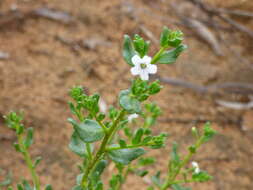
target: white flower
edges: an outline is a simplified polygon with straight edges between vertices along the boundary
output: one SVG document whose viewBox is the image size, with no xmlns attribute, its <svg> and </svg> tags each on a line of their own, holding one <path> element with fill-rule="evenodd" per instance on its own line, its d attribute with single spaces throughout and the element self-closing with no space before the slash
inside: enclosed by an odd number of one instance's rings
<svg viewBox="0 0 253 190">
<path fill-rule="evenodd" d="M 131 73 L 134 75 L 140 75 L 140 78 L 143 80 L 148 80 L 149 78 L 149 74 L 155 74 L 157 71 L 157 66 L 153 64 L 151 64 L 151 57 L 147 56 L 145 56 L 142 58 L 141 59 L 138 55 L 134 55 L 131 60 L 133 61 L 134 67 L 131 68 Z"/>
<path fill-rule="evenodd" d="M 194 173 L 197 174 L 201 171 L 200 170 L 199 166 L 197 162 L 193 161 L 192 164 L 193 169 L 194 167 Z"/>
<path fill-rule="evenodd" d="M 100 98 L 98 103 L 100 111 L 103 113 L 106 113 L 107 109 L 107 105 L 105 101 L 101 98 Z"/>
<path fill-rule="evenodd" d="M 128 121 L 131 122 L 133 121 L 131 120 L 138 118 L 139 115 L 135 113 L 128 116 Z"/>
</svg>

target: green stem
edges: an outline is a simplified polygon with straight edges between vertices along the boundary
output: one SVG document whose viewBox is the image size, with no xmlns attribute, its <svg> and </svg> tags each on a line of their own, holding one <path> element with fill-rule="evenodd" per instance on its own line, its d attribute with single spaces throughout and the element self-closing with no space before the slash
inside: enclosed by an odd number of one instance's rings
<svg viewBox="0 0 253 190">
<path fill-rule="evenodd" d="M 120 190 L 122 186 L 126 180 L 128 175 L 130 171 L 131 165 L 129 165 L 126 169 L 123 175 L 122 181 L 118 184 L 115 190 Z"/>
<path fill-rule="evenodd" d="M 155 64 L 159 58 L 161 54 L 165 51 L 166 48 L 165 47 L 161 47 L 161 49 L 156 53 L 152 59 L 151 64 Z"/>
<path fill-rule="evenodd" d="M 32 178 L 34 184 L 36 188 L 36 190 L 40 190 L 40 183 L 39 178 L 35 170 L 35 167 L 34 166 L 30 155 L 26 148 L 25 148 L 23 144 L 23 140 L 22 135 L 18 135 L 18 141 L 20 148 L 21 146 L 22 153 L 24 157 L 26 164 L 28 167 L 30 171 Z"/>
<path fill-rule="evenodd" d="M 97 121 L 104 131 L 105 135 L 106 133 L 107 135 L 108 129 L 101 121 L 96 118 L 98 117 L 95 117 L 96 121 Z"/>
<path fill-rule="evenodd" d="M 84 117 L 82 113 L 82 110 L 80 109 L 76 109 L 76 114 L 80 122 L 83 122 L 85 118 Z M 91 147 L 90 143 L 85 143 L 86 145 L 86 152 L 87 150 L 89 160 L 92 160 L 92 156 Z"/>
<path fill-rule="evenodd" d="M 194 154 L 193 152 L 189 151 L 189 152 L 185 157 L 181 163 L 178 167 L 176 171 L 170 175 L 171 174 L 168 174 L 166 179 L 165 182 L 160 189 L 162 190 L 166 190 L 167 188 L 171 187 L 171 185 L 175 184 L 175 180 L 178 175 L 183 167 L 187 164 L 188 164 L 188 163 Z M 201 145 L 203 141 L 203 138 L 199 138 L 197 142 L 195 144 L 196 150 L 197 152 L 197 150 Z"/>
<path fill-rule="evenodd" d="M 153 144 L 140 144 L 136 145 L 127 145 L 127 146 L 123 148 L 124 147 L 110 147 L 106 148 L 106 151 L 118 150 L 125 149 L 137 148 L 140 147 L 152 145 Z"/>
<path fill-rule="evenodd" d="M 105 135 L 102 142 L 100 147 L 96 154 L 88 165 L 86 169 L 86 171 L 84 175 L 83 174 L 82 182 L 82 186 L 83 188 L 87 187 L 88 179 L 89 176 L 92 170 L 97 163 L 102 157 L 106 151 L 106 147 L 111 138 L 114 133 L 114 132 L 117 128 L 118 124 L 123 117 L 124 117 L 125 113 L 124 109 L 123 111 L 122 109 L 118 116 L 114 121 L 112 125 L 109 129 L 107 133 Z"/>
<path fill-rule="evenodd" d="M 90 143 L 85 143 L 86 145 L 86 149 L 88 154 L 89 160 L 92 160 L 92 155 Z"/>
</svg>

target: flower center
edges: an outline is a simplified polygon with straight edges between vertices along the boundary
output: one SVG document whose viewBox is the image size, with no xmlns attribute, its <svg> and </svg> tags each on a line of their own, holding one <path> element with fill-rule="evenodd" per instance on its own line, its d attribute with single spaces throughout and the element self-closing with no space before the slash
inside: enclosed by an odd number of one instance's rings
<svg viewBox="0 0 253 190">
<path fill-rule="evenodd" d="M 140 66 L 143 70 L 144 69 L 148 66 L 144 63 L 141 63 Z"/>
</svg>

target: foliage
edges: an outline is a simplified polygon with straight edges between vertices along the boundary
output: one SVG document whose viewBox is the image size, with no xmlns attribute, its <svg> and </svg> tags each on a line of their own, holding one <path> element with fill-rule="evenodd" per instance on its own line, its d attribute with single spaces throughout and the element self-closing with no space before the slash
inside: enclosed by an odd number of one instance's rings
<svg viewBox="0 0 253 190">
<path fill-rule="evenodd" d="M 108 114 L 103 113 L 99 108 L 99 93 L 89 96 L 85 94 L 83 87 L 79 86 L 73 87 L 70 91 L 70 95 L 73 101 L 68 103 L 74 118 L 68 118 L 68 122 L 73 126 L 73 131 L 68 148 L 81 158 L 82 162 L 80 166 L 80 174 L 77 176 L 76 185 L 71 189 L 76 190 L 102 190 L 109 186 L 109 190 L 117 190 L 121 189 L 126 180 L 129 172 L 141 177 L 149 175 L 148 166 L 156 163 L 155 158 L 145 156 L 146 152 L 150 149 L 159 149 L 164 147 L 168 136 L 167 133 L 154 134 L 153 129 L 159 116 L 163 113 L 157 104 L 147 101 L 151 96 L 159 93 L 162 88 L 158 80 L 151 82 L 139 78 L 135 78 L 128 89 L 122 90 L 119 94 L 118 99 L 119 107 L 110 107 Z M 181 155 L 178 150 L 179 147 L 177 143 L 173 143 L 170 158 L 168 162 L 166 175 L 161 175 L 160 170 L 150 178 L 154 184 L 146 189 L 150 190 L 155 189 L 164 190 L 168 189 L 181 190 L 189 190 L 190 188 L 184 187 L 185 184 L 193 182 L 205 182 L 212 178 L 207 172 L 199 169 L 196 163 L 194 167 L 189 167 L 188 165 L 193 155 L 197 153 L 200 146 L 211 139 L 216 132 L 211 127 L 208 122 L 204 127 L 203 132 L 199 131 L 195 128 L 191 129 L 196 141 L 189 147 L 187 155 Z M 138 60 L 149 60 L 149 56 L 145 59 L 141 59 L 147 55 L 149 49 L 150 43 L 138 35 L 135 35 L 133 41 L 128 35 L 124 35 L 123 51 L 122 53 L 126 63 L 133 67 L 134 65 L 140 69 L 148 69 L 147 65 L 152 64 L 169 64 L 174 63 L 180 54 L 186 49 L 186 45 L 182 44 L 183 34 L 181 31 L 175 31 L 164 27 L 160 39 L 160 49 L 153 57 L 150 63 L 133 63 L 132 59 L 136 54 Z M 5 117 L 7 126 L 16 132 L 18 139 L 14 146 L 16 150 L 22 154 L 29 169 L 32 177 L 32 184 L 25 180 L 17 185 L 17 190 L 41 190 L 40 180 L 36 172 L 36 167 L 42 158 L 37 158 L 33 162 L 28 150 L 33 143 L 33 128 L 27 128 L 22 124 L 23 116 L 12 112 Z M 110 162 L 114 162 L 116 172 L 111 175 L 108 184 L 101 177 Z M 52 190 L 52 186 L 48 185 L 43 189 L 48 190 Z M 154 74 L 157 70 L 153 66 L 153 71 L 148 73 Z M 13 189 L 10 185 L 9 190 Z"/>
</svg>

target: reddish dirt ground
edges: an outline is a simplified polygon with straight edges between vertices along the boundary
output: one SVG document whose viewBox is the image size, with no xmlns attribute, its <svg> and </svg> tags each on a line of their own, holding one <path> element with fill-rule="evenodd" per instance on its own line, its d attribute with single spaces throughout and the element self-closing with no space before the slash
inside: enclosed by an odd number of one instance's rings
<svg viewBox="0 0 253 190">
<path fill-rule="evenodd" d="M 71 115 L 67 104 L 68 98 L 68 90 L 75 85 L 83 85 L 89 93 L 99 92 L 107 104 L 116 104 L 117 93 L 129 85 L 131 76 L 129 70 L 129 66 L 125 64 L 121 56 L 122 35 L 138 33 L 148 39 L 147 30 L 156 37 L 152 41 L 151 55 L 156 51 L 158 46 L 155 42 L 164 25 L 174 28 L 180 28 L 185 34 L 185 42 L 189 47 L 175 65 L 163 65 L 159 67 L 159 76 L 177 78 L 203 85 L 207 85 L 225 82 L 253 82 L 253 75 L 252 62 L 252 38 L 237 31 L 229 32 L 225 30 L 213 31 L 216 35 L 220 34 L 226 43 L 220 43 L 224 56 L 217 56 L 207 43 L 195 35 L 194 30 L 184 26 L 179 20 L 169 1 L 153 1 L 149 0 L 135 1 L 112 0 L 108 1 L 58 0 L 42 0 L 38 1 L 26 0 L 1 0 L 0 5 L 0 13 L 6 13 L 15 4 L 22 11 L 26 13 L 40 7 L 46 7 L 66 12 L 73 16 L 73 21 L 67 24 L 28 14 L 21 19 L 14 19 L 6 24 L 0 26 L 0 51 L 8 52 L 10 56 L 8 60 L 0 60 L 0 117 L 6 114 L 11 110 L 20 110 L 24 112 L 26 117 L 25 122 L 27 126 L 33 126 L 36 130 L 35 137 L 36 141 L 31 150 L 33 156 L 41 155 L 44 159 L 37 169 L 43 185 L 51 183 L 56 190 L 69 190 L 74 185 L 76 176 L 78 172 L 77 165 L 81 160 L 67 149 L 72 128 L 66 121 Z M 151 151 L 152 155 L 157 157 L 159 163 L 151 168 L 151 173 L 158 169 L 164 170 L 171 147 L 171 143 L 176 140 L 182 146 L 181 153 L 186 151 L 182 148 L 191 143 L 190 128 L 194 125 L 200 127 L 204 124 L 197 120 L 211 120 L 215 128 L 219 133 L 212 142 L 205 145 L 194 159 L 199 162 L 200 166 L 214 176 L 213 180 L 207 183 L 190 185 L 195 190 L 252 190 L 253 184 L 253 169 L 252 165 L 253 157 L 253 109 L 235 110 L 216 105 L 214 99 L 218 97 L 208 94 L 202 95 L 189 90 L 163 84 L 164 88 L 159 96 L 152 97 L 164 111 L 156 128 L 156 133 L 164 131 L 169 133 L 168 146 L 162 151 Z M 14 151 L 12 144 L 15 140 L 15 134 L 6 127 L 0 118 L 0 168 L 5 172 L 12 170 L 14 182 L 18 181 L 19 177 L 25 177 L 29 178 L 29 174 L 20 155 Z M 253 3 L 245 0 L 240 2 L 231 0 L 221 2 L 209 0 L 208 2 L 215 6 L 253 11 Z M 131 175 L 123 189 L 139 190 L 147 188 L 147 181 Z M 181 1 L 177 1 L 181 8 L 187 10 L 186 14 L 198 16 L 198 11 L 192 11 L 192 5 Z M 244 100 L 245 96 L 224 94 L 217 98 L 221 99 Z M 253 30 L 253 21 L 248 19 L 237 20 Z M 240 56 L 235 56 L 235 52 L 240 52 Z M 0 180 L 4 179 L 2 174 Z"/>
</svg>

